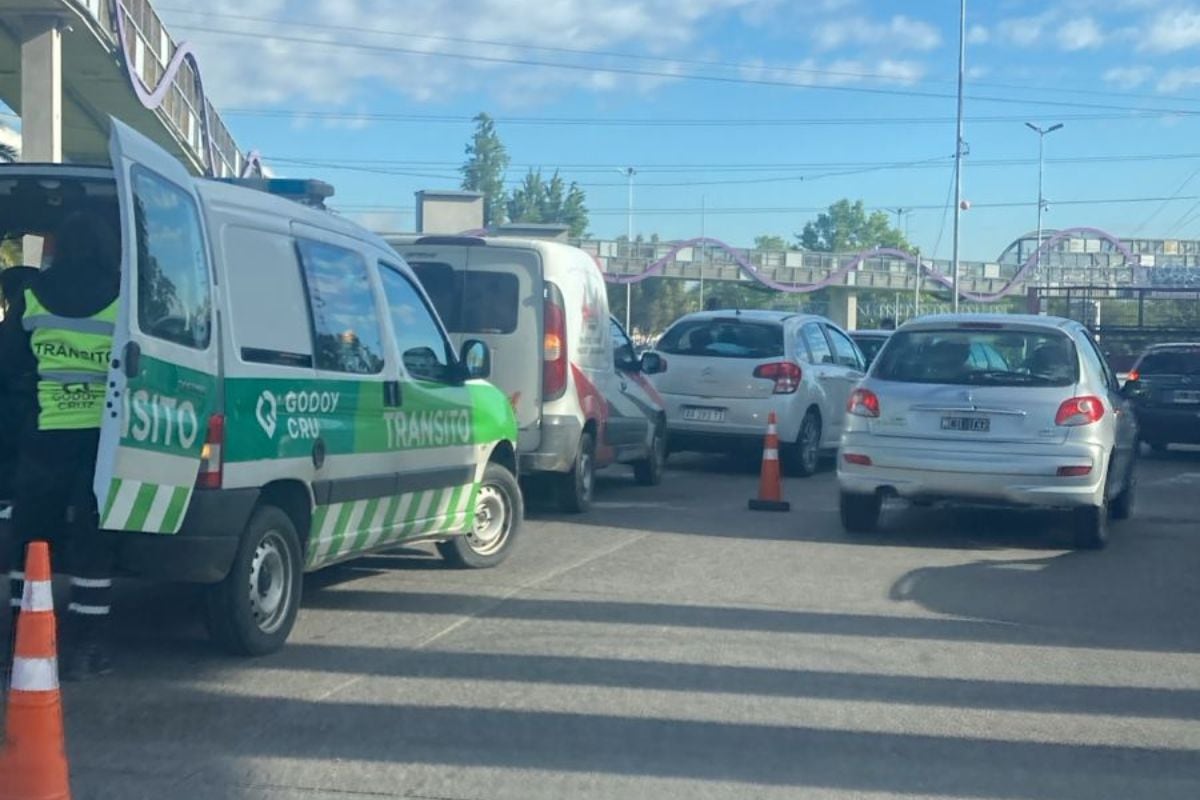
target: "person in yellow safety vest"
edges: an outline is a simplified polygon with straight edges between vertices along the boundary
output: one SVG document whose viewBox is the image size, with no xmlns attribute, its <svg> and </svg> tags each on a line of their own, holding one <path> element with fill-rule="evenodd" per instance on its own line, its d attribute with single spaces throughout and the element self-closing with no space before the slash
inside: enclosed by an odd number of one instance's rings
<svg viewBox="0 0 1200 800">
<path fill-rule="evenodd" d="M 23 586 L 23 558 L 26 545 L 33 540 L 49 540 L 59 563 L 72 575 L 63 677 L 72 681 L 109 673 L 112 669 L 108 635 L 108 618 L 111 605 L 113 558 L 112 540 L 98 529 L 99 518 L 92 487 L 119 294 L 120 274 L 120 243 L 113 225 L 96 213 L 75 212 L 64 219 L 56 236 L 57 248 L 50 266 L 31 278 L 26 289 L 19 327 L 9 324 L 0 345 L 0 379 L 24 398 L 12 512 L 12 539 L 7 556 L 14 616 Z"/>
</svg>

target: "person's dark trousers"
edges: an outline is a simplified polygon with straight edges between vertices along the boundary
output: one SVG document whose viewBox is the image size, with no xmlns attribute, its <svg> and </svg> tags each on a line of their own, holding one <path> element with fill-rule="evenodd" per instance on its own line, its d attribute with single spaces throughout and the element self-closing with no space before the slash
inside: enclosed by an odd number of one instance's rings
<svg viewBox="0 0 1200 800">
<path fill-rule="evenodd" d="M 108 639 L 108 622 L 112 599 L 113 552 L 110 537 L 98 530 L 99 516 L 92 487 L 95 468 L 99 433 L 97 429 L 73 431 L 37 431 L 24 436 L 15 484 L 11 545 L 9 549 L 10 599 L 16 609 L 23 589 L 24 552 L 29 541 L 42 540 L 50 542 L 52 562 L 57 571 L 71 575 L 71 595 L 65 618 L 67 623 L 63 643 L 65 657 L 64 678 L 81 679 L 111 671 Z"/>
</svg>

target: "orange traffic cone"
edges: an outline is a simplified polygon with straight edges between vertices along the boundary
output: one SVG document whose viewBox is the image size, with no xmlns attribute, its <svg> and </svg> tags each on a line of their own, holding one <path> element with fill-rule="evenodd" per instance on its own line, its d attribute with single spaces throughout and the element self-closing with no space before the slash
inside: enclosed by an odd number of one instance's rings
<svg viewBox="0 0 1200 800">
<path fill-rule="evenodd" d="M 56 635 L 48 544 L 40 541 L 29 544 L 21 611 L 17 618 L 16 642 L 6 724 L 6 744 L 0 755 L 0 800 L 69 800 L 70 794 L 61 698 L 58 679 Z"/>
<path fill-rule="evenodd" d="M 776 425 L 776 414 L 770 411 L 768 418 L 768 425 L 764 445 L 758 497 L 750 500 L 748 505 L 751 510 L 770 511 L 790 511 L 790 503 L 782 500 L 781 492 L 782 488 L 779 461 L 779 443 Z"/>
</svg>

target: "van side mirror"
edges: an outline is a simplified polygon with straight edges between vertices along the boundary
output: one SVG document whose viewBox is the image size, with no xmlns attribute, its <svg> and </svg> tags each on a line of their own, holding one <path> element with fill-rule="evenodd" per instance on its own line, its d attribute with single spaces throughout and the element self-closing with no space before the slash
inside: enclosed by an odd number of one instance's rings
<svg viewBox="0 0 1200 800">
<path fill-rule="evenodd" d="M 645 374 L 651 375 L 664 373 L 667 369 L 667 361 L 659 354 L 655 352 L 647 352 L 642 354 L 640 361 L 640 370 Z"/>
<path fill-rule="evenodd" d="M 484 342 L 477 339 L 471 339 L 463 342 L 460 353 L 459 361 L 461 366 L 464 379 L 485 379 L 490 377 L 492 368 L 490 347 Z"/>
</svg>

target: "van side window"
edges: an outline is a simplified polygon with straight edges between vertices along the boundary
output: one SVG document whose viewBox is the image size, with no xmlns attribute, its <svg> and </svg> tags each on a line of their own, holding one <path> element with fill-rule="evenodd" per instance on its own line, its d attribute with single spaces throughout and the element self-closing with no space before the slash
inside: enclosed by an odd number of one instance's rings
<svg viewBox="0 0 1200 800">
<path fill-rule="evenodd" d="M 314 240 L 298 240 L 297 244 L 304 270 L 314 337 L 315 367 L 320 370 L 357 374 L 375 374 L 382 371 L 384 364 L 382 341 L 374 296 L 369 281 L 367 264 L 357 252 Z"/>
<path fill-rule="evenodd" d="M 207 349 L 211 337 L 211 295 L 205 247 L 196 206 L 190 195 L 172 183 L 141 167 L 134 167 L 133 174 L 134 213 L 137 234 L 138 306 L 138 327 L 146 335 L 196 349 Z"/>
<path fill-rule="evenodd" d="M 614 319 L 610 319 L 610 333 L 612 340 L 614 356 L 614 364 L 617 369 L 626 370 L 636 369 L 639 362 L 635 347 L 619 323 Z"/>
<path fill-rule="evenodd" d="M 439 382 L 448 382 L 451 360 L 451 350 L 431 311 L 412 282 L 394 267 L 381 262 L 380 273 L 397 343 L 406 372 L 412 379 Z"/>
</svg>

